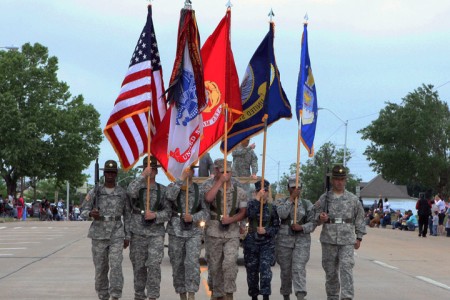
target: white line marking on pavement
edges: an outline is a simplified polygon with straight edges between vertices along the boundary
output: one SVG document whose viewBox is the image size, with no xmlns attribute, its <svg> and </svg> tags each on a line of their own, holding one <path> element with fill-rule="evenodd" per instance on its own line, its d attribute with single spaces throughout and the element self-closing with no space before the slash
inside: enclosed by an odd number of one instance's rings
<svg viewBox="0 0 450 300">
<path fill-rule="evenodd" d="M 15 254 L 0 254 L 0 258 L 2 256 L 12 256 Z"/>
<path fill-rule="evenodd" d="M 37 244 L 42 242 L 0 242 L 0 244 L 5 244 L 3 245 L 8 244 Z"/>
<path fill-rule="evenodd" d="M 0 229 L 5 229 L 7 227 L 0 227 Z"/>
<path fill-rule="evenodd" d="M 380 261 L 375 261 L 377 260 L 373 261 L 374 263 L 387 268 L 394 269 L 398 269 L 397 267 L 389 265 Z"/>
<path fill-rule="evenodd" d="M 28 248 L 22 247 L 20 248 L 0 248 L 0 250 L 23 250 Z"/>
<path fill-rule="evenodd" d="M 423 276 L 416 276 L 416 278 L 426 282 L 434 285 L 445 289 L 450 290 L 450 287 L 444 284 L 431 279 Z"/>
<path fill-rule="evenodd" d="M 15 227 L 12 229 L 19 229 L 23 227 L 21 227 Z"/>
</svg>

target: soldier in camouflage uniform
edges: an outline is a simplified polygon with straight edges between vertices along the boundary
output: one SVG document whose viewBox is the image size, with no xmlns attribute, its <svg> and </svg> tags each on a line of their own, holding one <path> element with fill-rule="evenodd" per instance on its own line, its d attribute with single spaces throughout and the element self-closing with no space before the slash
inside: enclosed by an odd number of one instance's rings
<svg viewBox="0 0 450 300">
<path fill-rule="evenodd" d="M 130 238 L 129 227 L 130 212 L 127 195 L 125 190 L 116 184 L 117 171 L 117 163 L 111 159 L 105 162 L 104 170 L 105 184 L 97 186 L 87 194 L 82 206 L 82 217 L 86 219 L 91 216 L 94 220 L 89 229 L 88 237 L 92 239 L 92 253 L 95 270 L 95 289 L 100 300 L 109 300 L 110 296 L 115 300 L 121 298 L 124 280 L 122 271 L 123 249 L 128 247 Z M 124 223 L 121 222 L 123 217 Z"/>
<path fill-rule="evenodd" d="M 246 216 L 247 196 L 246 192 L 231 181 L 231 162 L 227 160 L 227 173 L 224 172 L 224 159 L 216 159 L 214 163 L 215 165 L 215 176 L 205 181 L 202 186 L 203 190 L 206 191 L 205 198 L 206 202 L 210 204 L 210 219 L 207 223 L 205 240 L 206 254 L 210 279 L 210 287 L 212 290 L 212 299 L 233 300 L 233 294 L 236 290 L 236 281 L 238 269 L 237 263 L 240 233 L 239 228 L 239 222 Z M 226 185 L 226 214 L 222 213 L 224 203 L 223 198 L 224 193 L 223 188 L 224 182 Z"/>
<path fill-rule="evenodd" d="M 354 249 L 359 249 L 363 237 L 366 233 L 364 218 L 364 210 L 357 197 L 353 194 L 345 190 L 346 178 L 347 171 L 343 166 L 339 165 L 332 168 L 332 179 L 331 177 L 332 190 L 323 194 L 315 204 L 316 216 L 319 225 L 323 224 L 320 239 L 322 246 L 322 265 L 326 274 L 326 284 L 327 300 L 346 300 L 354 298 L 353 276 L 354 258 Z"/>
<path fill-rule="evenodd" d="M 269 191 L 270 183 L 264 179 L 264 187 L 261 189 L 261 181 L 256 181 L 255 186 L 256 198 L 248 202 L 246 215 L 248 219 L 248 232 L 244 242 L 244 260 L 247 273 L 248 293 L 252 300 L 257 300 L 259 294 L 263 295 L 263 300 L 268 300 L 271 293 L 271 286 L 272 274 L 271 267 L 275 261 L 275 238 L 280 226 L 280 223 L 276 206 L 271 203 L 267 203 L 269 196 Z M 262 227 L 259 226 L 260 218 L 260 205 L 261 201 L 263 202 Z"/>
<path fill-rule="evenodd" d="M 166 187 L 156 182 L 155 178 L 158 172 L 158 167 L 156 158 L 150 156 L 150 167 L 148 167 L 147 157 L 144 158 L 143 165 L 144 170 L 140 176 L 130 183 L 128 190 L 132 210 L 131 219 L 131 226 L 130 259 L 133 265 L 134 281 L 135 299 L 139 300 L 148 298 L 153 300 L 160 297 L 161 268 L 161 264 L 164 254 L 164 242 L 165 230 L 164 223 L 170 219 L 171 211 L 166 199 Z M 147 184 L 148 176 L 150 179 L 150 206 L 148 209 L 146 204 Z"/>
<path fill-rule="evenodd" d="M 167 189 L 167 197 L 168 203 L 171 208 L 172 216 L 167 227 L 167 232 L 169 235 L 169 256 L 172 267 L 173 279 L 173 283 L 176 293 L 180 294 L 180 300 L 195 300 L 195 293 L 198 291 L 200 282 L 200 267 L 199 260 L 202 240 L 203 230 L 200 226 L 200 222 L 206 222 L 209 218 L 209 210 L 207 205 L 204 200 L 204 191 L 200 189 L 198 185 L 192 182 L 192 178 L 194 173 L 193 167 L 184 171 L 181 178 L 174 183 L 170 184 Z M 186 189 L 188 189 L 188 208 L 186 211 Z M 186 188 L 186 182 L 190 184 Z"/>
<path fill-rule="evenodd" d="M 254 152 L 255 144 L 249 145 L 250 139 L 248 138 L 240 143 L 232 152 L 233 160 L 233 175 L 237 177 L 250 177 L 256 180 L 257 176 L 256 175 L 258 171 L 258 158 Z M 242 184 L 242 186 L 247 193 L 249 198 L 251 198 L 251 191 L 250 184 Z"/>
<path fill-rule="evenodd" d="M 276 240 L 276 247 L 277 261 L 280 266 L 280 271 L 281 285 L 280 292 L 284 300 L 289 300 L 292 292 L 292 284 L 294 287 L 294 293 L 298 300 L 303 299 L 306 295 L 306 265 L 309 260 L 310 256 L 311 238 L 310 233 L 314 231 L 316 224 L 314 220 L 315 216 L 315 211 L 312 203 L 308 200 L 300 199 L 300 193 L 301 185 L 299 182 L 299 188 L 296 188 L 296 176 L 291 176 L 288 181 L 288 189 L 290 196 L 284 199 L 277 200 L 277 211 L 281 221 L 281 227 Z M 293 224 L 294 217 L 295 199 L 298 199 L 296 224 Z"/>
</svg>

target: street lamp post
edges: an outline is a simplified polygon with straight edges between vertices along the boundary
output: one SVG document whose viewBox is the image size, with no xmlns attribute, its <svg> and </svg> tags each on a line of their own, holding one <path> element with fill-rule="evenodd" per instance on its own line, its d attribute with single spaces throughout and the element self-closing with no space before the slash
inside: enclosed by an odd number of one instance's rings
<svg viewBox="0 0 450 300">
<path fill-rule="evenodd" d="M 326 110 L 330 112 L 331 113 L 342 122 L 345 126 L 345 134 L 344 149 L 343 166 L 346 167 L 346 162 L 347 144 L 347 134 L 348 124 L 348 120 L 344 120 L 341 118 L 335 113 L 331 110 L 327 108 L 321 107 L 319 107 L 318 110 Z"/>
</svg>

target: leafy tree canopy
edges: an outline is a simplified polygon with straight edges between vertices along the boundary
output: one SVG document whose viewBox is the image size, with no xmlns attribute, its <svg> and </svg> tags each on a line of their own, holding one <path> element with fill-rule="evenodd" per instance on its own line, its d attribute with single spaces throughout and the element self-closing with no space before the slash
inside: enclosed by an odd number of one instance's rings
<svg viewBox="0 0 450 300">
<path fill-rule="evenodd" d="M 374 171 L 382 174 L 384 178 L 397 184 L 404 184 L 418 192 L 417 187 L 421 187 L 422 191 L 429 188 L 442 192 L 449 175 L 450 163 L 448 158 L 450 130 L 450 112 L 447 104 L 440 100 L 437 92 L 433 91 L 433 85 L 422 85 L 402 99 L 402 103 L 398 104 L 387 102 L 385 108 L 380 111 L 379 117 L 368 126 L 359 131 L 363 139 L 372 141 L 364 153 L 367 156 Z"/>
<path fill-rule="evenodd" d="M 17 180 L 24 176 L 39 179 L 54 178 L 57 187 L 67 180 L 74 186 L 81 186 L 85 178 L 82 172 L 99 153 L 99 145 L 102 139 L 102 133 L 100 127 L 99 114 L 91 104 L 85 104 L 82 95 L 72 97 L 69 91 L 69 85 L 57 79 L 58 63 L 57 57 L 49 56 L 47 48 L 37 43 L 33 45 L 27 43 L 22 46 L 21 51 L 0 51 L 0 114 L 2 118 L 0 125 L 0 174 L 4 178 L 10 194 L 15 193 Z"/>
<path fill-rule="evenodd" d="M 302 198 L 309 199 L 314 203 L 326 190 L 326 175 L 331 172 L 332 167 L 337 164 L 342 164 L 344 156 L 344 152 L 343 149 L 336 149 L 336 146 L 332 143 L 326 143 L 315 153 L 314 157 L 307 160 L 306 164 L 302 165 L 301 168 L 300 176 L 302 184 Z M 287 186 L 289 176 L 295 176 L 296 172 L 296 163 L 291 164 L 289 174 L 284 173 L 280 181 L 280 186 L 283 194 L 288 195 Z M 354 193 L 357 185 L 362 180 L 349 173 L 347 177 L 347 182 L 346 189 Z M 351 158 L 351 153 L 347 153 L 346 162 L 348 162 Z"/>
</svg>

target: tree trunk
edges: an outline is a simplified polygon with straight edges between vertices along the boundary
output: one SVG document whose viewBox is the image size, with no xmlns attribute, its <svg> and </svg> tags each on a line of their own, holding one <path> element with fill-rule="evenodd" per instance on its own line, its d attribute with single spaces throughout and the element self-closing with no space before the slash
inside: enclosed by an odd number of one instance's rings
<svg viewBox="0 0 450 300">
<path fill-rule="evenodd" d="M 17 179 L 13 178 L 10 177 L 12 176 L 7 175 L 9 176 L 3 176 L 3 178 L 5 181 L 7 188 L 7 194 L 15 196 L 17 188 Z"/>
</svg>

